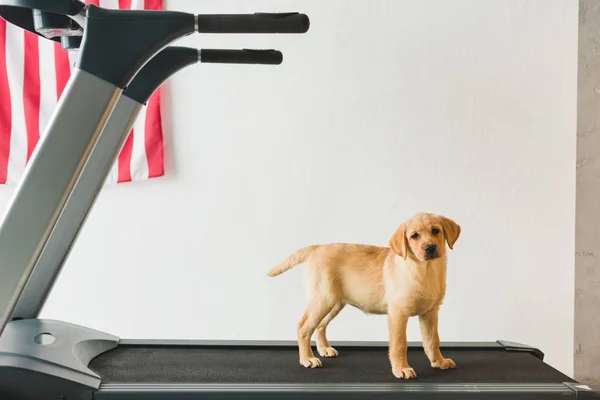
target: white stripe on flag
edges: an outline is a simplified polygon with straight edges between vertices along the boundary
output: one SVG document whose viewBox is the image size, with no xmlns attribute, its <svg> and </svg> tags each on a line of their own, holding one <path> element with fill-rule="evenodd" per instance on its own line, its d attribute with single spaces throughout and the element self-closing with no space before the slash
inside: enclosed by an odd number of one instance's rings
<svg viewBox="0 0 600 400">
<path fill-rule="evenodd" d="M 7 73 L 11 97 L 12 115 L 12 125 L 10 145 L 10 150 L 7 174 L 7 183 L 12 184 L 16 183 L 20 178 L 27 162 L 27 140 L 23 96 L 24 62 L 24 31 L 12 24 L 7 24 L 6 31 Z"/>
<path fill-rule="evenodd" d="M 57 104 L 57 94 L 56 75 L 54 49 L 54 42 L 49 40 L 38 40 L 39 53 L 40 59 L 40 112 L 39 116 L 40 126 L 40 139 L 45 133 L 47 124 Z"/>
<path fill-rule="evenodd" d="M 119 7 L 119 1 L 117 0 L 100 0 L 99 5 L 100 3 L 100 7 L 105 8 L 114 9 L 118 9 Z"/>
<path fill-rule="evenodd" d="M 144 9 L 145 7 L 145 0 L 132 0 L 131 3 L 131 9 Z"/>
<path fill-rule="evenodd" d="M 145 146 L 145 130 L 147 106 L 143 106 L 140 110 L 140 112 L 134 124 L 133 146 L 130 167 L 132 173 L 132 180 L 148 179 L 148 163 Z"/>
</svg>

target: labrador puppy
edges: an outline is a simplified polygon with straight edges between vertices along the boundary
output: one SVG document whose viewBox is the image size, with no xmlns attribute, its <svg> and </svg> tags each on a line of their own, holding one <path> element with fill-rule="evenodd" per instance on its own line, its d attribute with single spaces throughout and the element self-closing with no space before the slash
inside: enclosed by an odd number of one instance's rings
<svg viewBox="0 0 600 400">
<path fill-rule="evenodd" d="M 307 368 L 322 367 L 321 360 L 314 355 L 310 344 L 311 338 L 315 333 L 318 354 L 323 357 L 338 357 L 338 351 L 330 345 L 326 335 L 327 326 L 347 304 L 370 314 L 388 315 L 389 328 L 389 357 L 393 375 L 398 378 L 408 379 L 416 378 L 416 373 L 408 364 L 406 330 L 409 317 L 418 316 L 424 349 L 432 368 L 451 369 L 457 366 L 452 359 L 444 358 L 439 347 L 440 341 L 438 333 L 438 312 L 445 295 L 447 258 L 445 245 L 452 249 L 460 234 L 462 228 L 450 218 L 429 213 L 419 213 L 400 225 L 390 239 L 388 248 L 369 245 L 339 243 L 309 246 L 298 250 L 268 272 L 268 276 L 275 277 L 301 263 L 307 262 L 305 273 L 305 284 L 308 301 L 305 311 L 297 326 L 297 336 L 300 364 Z"/>
</svg>

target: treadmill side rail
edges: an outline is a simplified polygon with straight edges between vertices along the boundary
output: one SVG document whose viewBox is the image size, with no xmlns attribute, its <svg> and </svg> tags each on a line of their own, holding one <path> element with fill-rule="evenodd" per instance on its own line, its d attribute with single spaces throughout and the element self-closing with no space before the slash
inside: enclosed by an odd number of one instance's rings
<svg viewBox="0 0 600 400">
<path fill-rule="evenodd" d="M 572 382 L 565 382 L 565 384 L 574 391 L 577 395 L 577 399 L 588 400 L 586 399 L 593 400 L 600 400 L 600 387 L 589 386 L 585 384 L 576 383 Z"/>
<path fill-rule="evenodd" d="M 0 339 L 0 396 L 23 396 L 30 398 L 80 399 L 83 394 L 87 394 L 99 388 L 102 379 L 88 368 L 89 361 L 99 355 L 116 347 L 120 341 L 118 337 L 87 328 L 63 322 L 48 320 L 35 320 L 12 321 L 6 327 Z"/>
<path fill-rule="evenodd" d="M 551 384 L 433 384 L 399 381 L 398 383 L 382 384 L 357 383 L 353 384 L 334 383 L 328 384 L 179 384 L 103 384 L 94 395 L 94 400 L 191 400 L 203 399 L 236 400 L 295 400 L 307 398 L 318 400 L 333 400 L 338 397 L 347 400 L 386 399 L 394 400 L 435 399 L 445 400 L 452 399 L 474 399 L 481 400 L 500 399 L 513 400 L 536 399 L 577 399 L 577 393 L 563 383 Z"/>
<path fill-rule="evenodd" d="M 502 346 L 508 351 L 519 351 L 532 353 L 536 357 L 543 361 L 545 356 L 543 352 L 539 349 L 531 346 L 515 342 L 503 340 L 499 340 L 498 343 Z"/>
</svg>

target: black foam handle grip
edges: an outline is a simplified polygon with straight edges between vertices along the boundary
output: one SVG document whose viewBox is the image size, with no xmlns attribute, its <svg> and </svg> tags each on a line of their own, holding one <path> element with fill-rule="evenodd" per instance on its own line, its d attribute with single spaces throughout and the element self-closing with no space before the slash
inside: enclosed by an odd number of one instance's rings
<svg viewBox="0 0 600 400">
<path fill-rule="evenodd" d="M 292 13 L 266 13 L 244 14 L 204 15 L 197 15 L 197 29 L 199 33 L 215 33 L 219 34 L 226 33 L 252 34 L 257 33 L 304 33 L 308 31 L 310 24 L 308 16 L 304 14 L 294 12 Z"/>
<path fill-rule="evenodd" d="M 276 50 L 263 50 L 245 49 L 241 50 L 219 49 L 202 49 L 200 52 L 200 61 L 203 63 L 214 63 L 237 64 L 259 64 L 278 65 L 282 63 L 283 56 L 281 52 Z"/>
</svg>

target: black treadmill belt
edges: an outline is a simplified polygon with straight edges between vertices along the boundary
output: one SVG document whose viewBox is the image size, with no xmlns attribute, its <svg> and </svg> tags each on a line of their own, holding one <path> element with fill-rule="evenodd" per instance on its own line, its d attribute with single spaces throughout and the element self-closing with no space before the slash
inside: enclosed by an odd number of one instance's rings
<svg viewBox="0 0 600 400">
<path fill-rule="evenodd" d="M 386 383 L 399 381 L 391 374 L 386 348 L 338 348 L 340 354 L 338 358 L 322 358 L 323 368 L 307 369 L 299 365 L 297 347 L 165 347 L 120 346 L 95 358 L 90 364 L 90 368 L 102 376 L 104 383 Z M 451 358 L 457 363 L 457 369 L 444 371 L 431 368 L 421 348 L 409 348 L 409 362 L 416 371 L 419 383 L 560 383 L 573 380 L 527 352 L 507 351 L 503 349 L 465 349 L 443 350 L 444 356 Z"/>
</svg>

